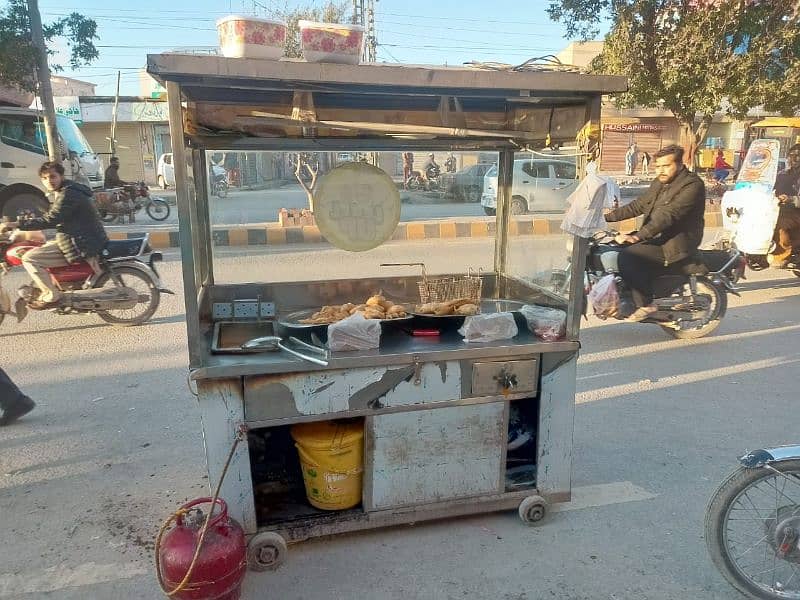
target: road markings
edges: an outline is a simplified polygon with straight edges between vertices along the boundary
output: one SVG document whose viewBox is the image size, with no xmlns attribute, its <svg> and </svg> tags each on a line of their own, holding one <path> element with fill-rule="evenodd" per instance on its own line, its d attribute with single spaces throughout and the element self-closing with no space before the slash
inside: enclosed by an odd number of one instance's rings
<svg viewBox="0 0 800 600">
<path fill-rule="evenodd" d="M 614 398 L 629 395 L 638 395 L 646 392 L 715 379 L 734 376 L 739 377 L 744 373 L 791 365 L 800 362 L 800 359 L 784 357 L 777 357 L 717 368 L 703 370 L 660 378 L 656 380 L 642 380 L 634 382 L 584 391 L 576 394 L 575 403 L 579 404 Z"/>
<path fill-rule="evenodd" d="M 656 498 L 658 494 L 653 494 L 629 481 L 618 482 L 572 487 L 572 498 L 570 502 L 552 505 L 552 512 L 560 512 L 605 506 L 630 502 L 649 500 Z"/>
<path fill-rule="evenodd" d="M 33 593 L 43 593 L 127 579 L 147 574 L 148 570 L 142 567 L 130 563 L 118 564 L 98 564 L 90 562 L 73 567 L 62 565 L 41 570 L 16 574 L 0 574 L 0 597 Z"/>
</svg>

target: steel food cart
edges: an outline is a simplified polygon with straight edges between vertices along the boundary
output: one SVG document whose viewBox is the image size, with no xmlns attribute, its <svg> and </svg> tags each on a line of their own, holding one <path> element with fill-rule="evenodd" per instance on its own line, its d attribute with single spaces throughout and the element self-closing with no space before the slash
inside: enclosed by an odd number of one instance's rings
<svg viewBox="0 0 800 600">
<path fill-rule="evenodd" d="M 233 442 L 245 426 L 249 439 L 233 453 L 221 494 L 250 537 L 249 558 L 253 569 L 274 568 L 285 560 L 287 543 L 323 535 L 517 507 L 525 522 L 540 520 L 548 504 L 570 500 L 575 381 L 583 298 L 584 242 L 566 240 L 553 217 L 523 214 L 511 204 L 546 155 L 545 145 L 573 145 L 579 174 L 587 155 L 597 150 L 601 96 L 627 89 L 624 78 L 573 73 L 373 64 L 351 65 L 227 58 L 169 53 L 148 56 L 148 72 L 167 88 L 176 183 L 191 381 L 198 399 L 210 482 L 218 480 Z M 333 157 L 329 173 L 345 173 L 335 160 L 371 155 L 372 166 L 355 167 L 347 185 L 325 203 L 327 225 L 293 227 L 280 232 L 268 225 L 249 225 L 244 233 L 221 233 L 210 206 L 219 201 L 209 196 L 209 159 L 219 152 L 270 152 L 272 166 L 305 153 Z M 519 329 L 514 338 L 468 344 L 457 330 L 465 318 L 448 321 L 414 314 L 383 329 L 378 349 L 329 352 L 319 328 L 302 328 L 286 316 L 333 303 L 358 302 L 379 292 L 413 309 L 420 301 L 420 274 L 418 263 L 426 263 L 429 277 L 479 277 L 483 311 L 511 311 Z M 482 191 L 496 187 L 495 208 L 469 221 L 397 225 L 400 203 L 386 187 L 364 187 L 359 177 L 375 173 L 375 164 L 397 177 L 400 153 L 459 153 L 459 161 L 493 161 Z M 288 431 L 294 424 L 355 418 L 364 425 L 362 500 L 354 509 L 319 511 L 297 496 L 296 453 Z M 514 309 L 523 304 L 561 309 L 567 315 L 559 339 L 543 340 Z M 246 277 L 232 276 L 231 247 L 220 246 L 238 236 L 250 262 Z M 509 448 L 509 421 L 521 421 L 528 452 L 521 458 Z M 297 247 L 307 272 L 280 276 L 276 265 Z M 316 244 L 273 246 L 273 240 L 316 234 Z M 343 243 L 331 229 L 330 215 L 346 220 Z M 360 206 L 382 215 L 365 221 Z M 268 337 L 264 348 L 246 341 Z M 368 239 L 367 248 L 347 244 Z M 554 190 L 571 182 L 548 183 Z"/>
</svg>

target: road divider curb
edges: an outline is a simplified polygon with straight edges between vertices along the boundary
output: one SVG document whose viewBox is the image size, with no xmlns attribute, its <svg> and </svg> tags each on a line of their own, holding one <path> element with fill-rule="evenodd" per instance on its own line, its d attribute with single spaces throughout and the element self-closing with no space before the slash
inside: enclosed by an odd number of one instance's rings
<svg viewBox="0 0 800 600">
<path fill-rule="evenodd" d="M 215 246 L 266 246 L 290 244 L 308 244 L 328 242 L 315 225 L 281 227 L 277 222 L 245 226 L 214 227 L 213 232 L 213 242 Z M 434 239 L 482 238 L 496 236 L 496 222 L 492 217 L 468 219 L 406 222 L 399 224 L 392 238 L 396 241 Z M 509 223 L 509 235 L 516 236 L 561 235 L 561 218 L 531 217 L 516 218 Z M 180 246 L 178 230 L 109 231 L 109 238 L 116 240 L 137 238 L 149 233 L 151 246 L 155 249 L 175 248 Z M 718 228 L 722 226 L 721 213 L 717 211 L 705 212 L 705 224 L 707 228 Z M 641 224 L 639 219 L 631 219 L 613 225 L 619 231 L 633 231 Z"/>
</svg>

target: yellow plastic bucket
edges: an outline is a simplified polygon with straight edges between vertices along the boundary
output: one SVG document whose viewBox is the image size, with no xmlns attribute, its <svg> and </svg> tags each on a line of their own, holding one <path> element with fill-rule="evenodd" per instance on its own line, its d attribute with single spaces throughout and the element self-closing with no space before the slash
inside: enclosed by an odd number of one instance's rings
<svg viewBox="0 0 800 600">
<path fill-rule="evenodd" d="M 325 510 L 341 510 L 351 508 L 359 504 L 362 497 L 363 449 L 363 421 L 325 421 L 296 425 L 291 428 L 291 434 L 298 452 L 308 500 L 314 507 Z"/>
</svg>

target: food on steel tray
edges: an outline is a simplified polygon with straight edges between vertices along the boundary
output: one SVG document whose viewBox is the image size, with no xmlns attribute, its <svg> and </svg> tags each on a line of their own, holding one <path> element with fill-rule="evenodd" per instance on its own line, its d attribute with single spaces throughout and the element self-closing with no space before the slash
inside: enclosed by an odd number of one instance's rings
<svg viewBox="0 0 800 600">
<path fill-rule="evenodd" d="M 365 303 L 361 304 L 346 303 L 341 305 L 326 305 L 306 319 L 302 319 L 298 322 L 305 324 L 323 325 L 335 323 L 356 313 L 360 313 L 367 319 L 387 320 L 403 318 L 407 316 L 407 310 L 403 304 L 396 304 L 382 295 L 376 294 L 367 299 Z"/>
<path fill-rule="evenodd" d="M 478 314 L 480 311 L 479 307 L 472 299 L 466 298 L 462 298 L 446 302 L 435 302 L 422 304 L 417 307 L 416 314 L 439 316 L 454 315 L 468 316 Z"/>
</svg>

